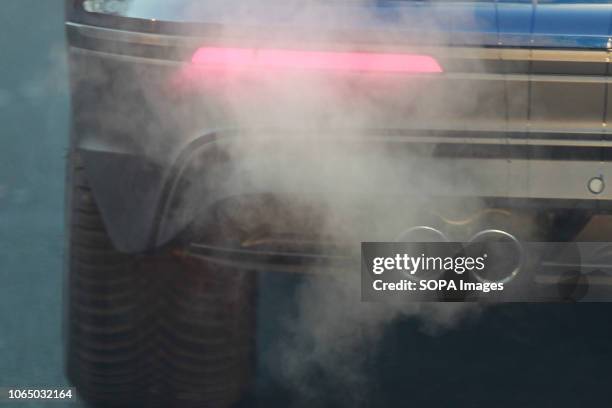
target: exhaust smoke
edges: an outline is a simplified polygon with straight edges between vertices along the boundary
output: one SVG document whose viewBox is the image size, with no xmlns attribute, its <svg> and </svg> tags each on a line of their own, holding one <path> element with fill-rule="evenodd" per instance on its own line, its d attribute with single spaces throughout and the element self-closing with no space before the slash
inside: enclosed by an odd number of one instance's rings
<svg viewBox="0 0 612 408">
<path fill-rule="evenodd" d="M 239 199 L 232 209 L 232 224 L 241 226 L 247 240 L 256 238 L 247 234 L 258 229 L 264 220 L 281 229 L 301 218 L 299 234 L 322 236 L 358 250 L 361 241 L 392 241 L 411 226 L 423 225 L 422 215 L 441 205 L 436 194 L 453 192 L 457 187 L 451 173 L 437 173 L 433 166 L 426 170 L 420 165 L 432 157 L 434 146 L 379 143 L 382 135 L 430 126 L 450 129 L 463 112 L 481 112 L 504 115 L 487 98 L 486 84 L 481 91 L 459 83 L 453 88 L 439 86 L 437 76 L 399 74 L 378 76 L 370 72 L 319 72 L 315 70 L 281 71 L 260 65 L 256 71 L 237 74 L 222 72 L 209 73 L 197 71 L 197 63 L 227 58 L 250 66 L 254 62 L 244 53 L 221 56 L 203 47 L 194 57 L 195 69 L 187 61 L 174 84 L 180 83 L 198 96 L 177 96 L 179 104 L 142 83 L 150 83 L 151 75 L 143 71 L 142 82 L 116 85 L 123 93 L 125 85 L 135 87 L 138 97 L 129 112 L 98 119 L 128 136 L 153 159 L 171 143 L 184 146 L 212 127 L 219 131 L 230 129 L 239 136 L 222 144 L 230 176 L 214 181 L 216 188 L 233 192 Z M 438 29 L 442 19 L 434 3 L 414 17 L 415 8 L 403 10 L 400 3 L 382 10 L 378 1 L 344 1 L 238 2 L 193 0 L 180 13 L 188 18 L 206 15 L 226 21 L 228 28 L 205 40 L 214 47 L 310 50 L 354 54 L 360 52 L 421 54 L 421 45 L 437 43 L 439 48 L 461 39 L 448 37 Z M 362 365 L 389 323 L 401 318 L 418 318 L 429 333 L 455 326 L 467 316 L 479 313 L 479 306 L 464 304 L 421 304 L 392 300 L 386 303 L 361 303 L 359 270 L 310 279 L 299 289 L 299 314 L 290 325 L 291 338 L 280 340 L 279 349 L 286 380 L 306 395 L 317 398 L 308 380 L 314 366 L 356 398 L 349 403 L 358 403 L 368 386 Z M 474 214 L 485 206 L 476 198 L 446 198 L 442 204 L 447 208 L 469 208 Z M 366 30 L 372 38 L 366 43 L 356 42 L 338 29 L 356 26 L 382 28 Z M 144 129 L 131 129 L 147 108 L 157 114 L 156 124 Z M 251 191 L 265 192 L 277 197 L 283 210 L 252 199 Z M 168 7 L 166 1 L 136 0 L 127 3 L 131 9 Z M 292 38 L 290 48 L 285 34 L 293 28 L 307 32 L 303 43 Z M 244 45 L 237 43 L 237 34 L 248 22 L 250 31 Z M 151 145 L 150 133 L 165 133 L 162 145 Z M 469 30 L 472 14 L 456 17 Z M 277 19 L 273 24 L 261 24 L 268 11 Z M 198 175 L 187 184 L 196 185 L 202 182 Z M 261 26 L 260 35 L 252 35 L 253 26 Z M 278 55 L 259 58 L 278 62 Z M 88 82 L 97 73 L 87 72 Z M 188 98 L 190 103 L 181 105 L 182 98 Z M 198 201 L 191 203 L 196 214 Z"/>
</svg>

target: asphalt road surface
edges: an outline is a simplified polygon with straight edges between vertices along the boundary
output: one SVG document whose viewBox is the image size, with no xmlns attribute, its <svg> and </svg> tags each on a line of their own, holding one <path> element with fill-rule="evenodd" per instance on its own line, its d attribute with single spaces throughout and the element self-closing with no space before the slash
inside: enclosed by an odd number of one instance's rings
<svg viewBox="0 0 612 408">
<path fill-rule="evenodd" d="M 295 353 L 279 352 L 281 345 L 289 344 L 296 311 L 294 303 L 300 279 L 264 273 L 261 278 L 259 326 L 259 363 L 257 388 L 241 406 L 282 407 L 296 405 L 305 398 L 320 405 L 346 406 L 346 401 L 360 402 L 365 406 L 466 407 L 554 407 L 609 406 L 612 396 L 609 391 L 612 378 L 612 304 L 556 305 L 507 305 L 488 308 L 454 328 L 432 331 L 415 319 L 406 318 L 387 325 L 372 343 L 358 346 L 353 357 L 361 359 L 358 376 L 354 376 L 351 353 L 346 359 L 331 360 L 337 365 L 310 364 L 308 346 Z M 66 385 L 62 365 L 63 209 L 63 176 L 68 117 L 68 101 L 62 20 L 63 0 L 0 0 L 0 387 L 61 387 Z M 337 339 L 339 352 L 346 352 L 345 344 L 355 347 L 354 342 Z M 296 377 L 292 371 L 297 365 L 311 366 Z M 8 406 L 35 407 L 45 405 L 3 402 Z M 53 402 L 49 406 L 58 407 L 63 403 Z"/>
</svg>

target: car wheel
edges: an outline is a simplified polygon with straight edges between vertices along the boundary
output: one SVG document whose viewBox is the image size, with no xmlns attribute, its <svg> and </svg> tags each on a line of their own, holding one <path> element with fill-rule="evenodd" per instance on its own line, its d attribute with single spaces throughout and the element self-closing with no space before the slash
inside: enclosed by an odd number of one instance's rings
<svg viewBox="0 0 612 408">
<path fill-rule="evenodd" d="M 249 383 L 254 363 L 255 304 L 256 278 L 252 273 L 224 268 L 167 255 L 131 255 L 121 253 L 114 248 L 86 179 L 84 169 L 76 156 L 72 167 L 69 222 L 67 337 L 67 374 L 82 398 L 94 406 L 205 406 L 226 407 L 239 400 Z"/>
</svg>

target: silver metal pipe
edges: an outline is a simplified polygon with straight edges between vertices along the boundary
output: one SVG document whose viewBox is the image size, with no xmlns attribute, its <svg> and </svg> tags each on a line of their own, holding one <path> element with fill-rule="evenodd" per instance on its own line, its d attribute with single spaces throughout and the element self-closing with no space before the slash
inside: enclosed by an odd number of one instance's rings
<svg viewBox="0 0 612 408">
<path fill-rule="evenodd" d="M 526 260 L 526 252 L 524 247 L 518 238 L 506 231 L 494 229 L 488 229 L 479 232 L 472 237 L 468 242 L 469 243 L 484 242 L 482 241 L 502 240 L 509 241 L 517 249 L 518 257 L 516 267 L 509 272 L 504 278 L 496 280 L 491 280 L 484 277 L 477 271 L 472 271 L 473 276 L 481 283 L 508 283 L 515 279 L 524 267 Z"/>
</svg>

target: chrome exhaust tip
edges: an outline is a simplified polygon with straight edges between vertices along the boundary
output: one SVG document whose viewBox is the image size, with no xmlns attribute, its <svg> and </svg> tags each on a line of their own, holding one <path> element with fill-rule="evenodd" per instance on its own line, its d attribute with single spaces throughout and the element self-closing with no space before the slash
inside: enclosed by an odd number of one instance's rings
<svg viewBox="0 0 612 408">
<path fill-rule="evenodd" d="M 492 247 L 495 253 L 493 257 L 486 253 L 490 263 L 494 260 L 492 258 L 502 261 L 497 267 L 502 270 L 495 271 L 496 266 L 494 265 L 487 268 L 488 272 L 487 275 L 497 272 L 496 277 L 486 277 L 479 271 L 472 271 L 473 276 L 481 283 L 498 283 L 505 284 L 514 280 L 524 268 L 526 261 L 526 252 L 525 248 L 518 238 L 506 231 L 494 229 L 489 229 L 478 232 L 468 242 L 468 249 L 470 244 L 483 243 L 499 243 Z"/>
<path fill-rule="evenodd" d="M 441 231 L 435 228 L 427 226 L 415 226 L 399 234 L 395 241 L 398 242 L 423 243 L 450 242 L 449 238 Z M 441 270 L 437 273 L 426 277 L 419 274 L 406 274 L 406 276 L 409 280 L 417 282 L 427 278 L 432 279 L 437 279 L 445 272 Z M 423 252 L 428 251 L 424 247 Z"/>
</svg>

